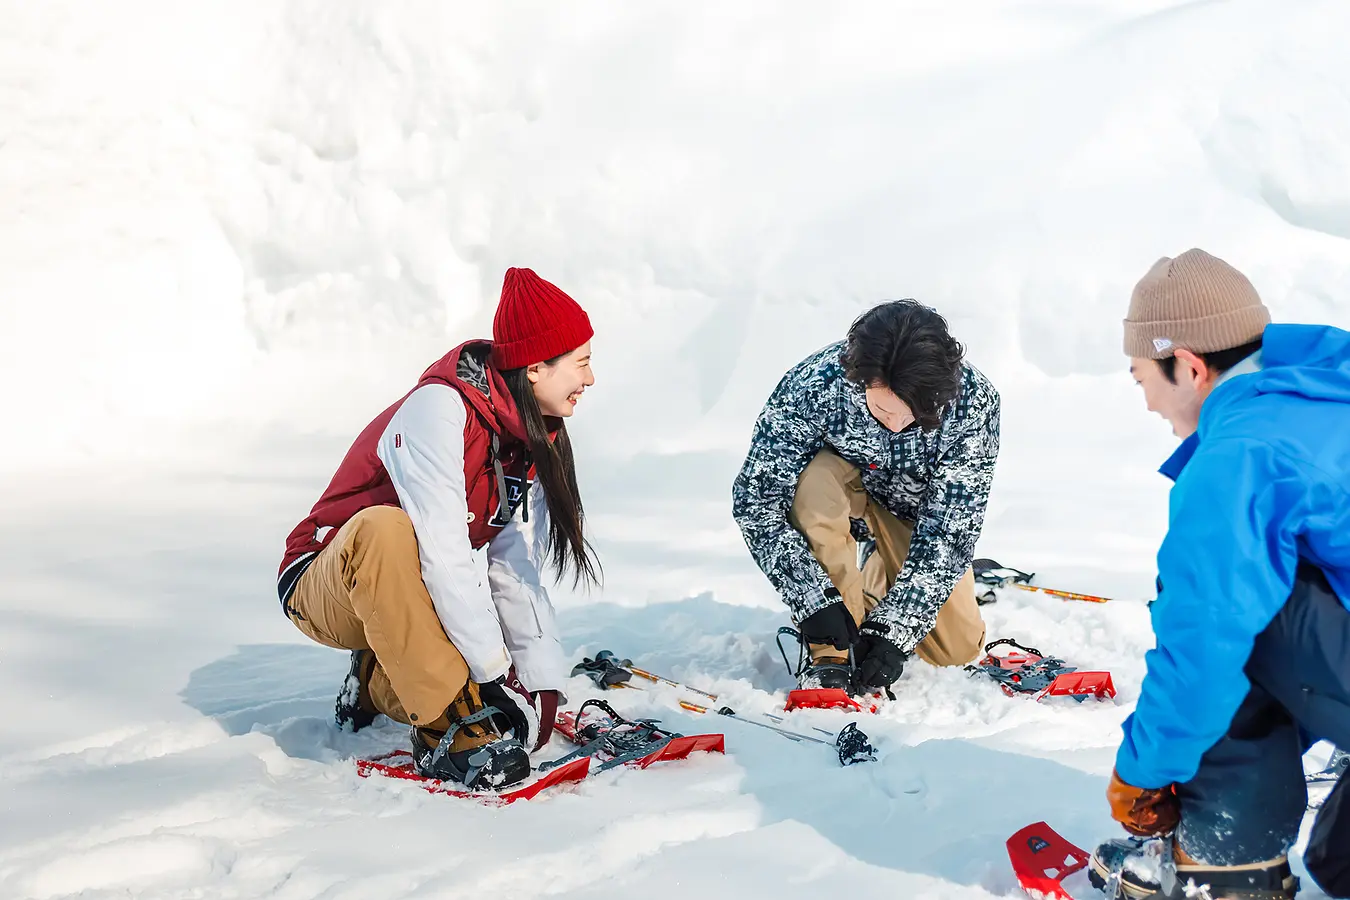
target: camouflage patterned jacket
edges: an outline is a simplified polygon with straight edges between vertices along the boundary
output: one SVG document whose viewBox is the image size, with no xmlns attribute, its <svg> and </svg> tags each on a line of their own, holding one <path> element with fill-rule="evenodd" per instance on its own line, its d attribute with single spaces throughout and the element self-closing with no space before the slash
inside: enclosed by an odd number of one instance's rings
<svg viewBox="0 0 1350 900">
<path fill-rule="evenodd" d="M 985 375 L 964 363 L 961 395 L 947 408 L 937 431 L 925 432 L 914 425 L 897 434 L 886 430 L 868 411 L 864 389 L 843 377 L 841 341 L 818 352 L 787 372 L 767 401 L 753 431 L 749 453 L 733 488 L 733 512 L 753 557 L 790 608 L 797 623 L 829 603 L 824 592 L 833 585 L 802 536 L 787 520 L 799 476 L 816 453 L 826 447 L 860 469 L 863 485 L 871 497 L 901 519 L 915 523 L 909 555 L 895 584 L 867 619 L 893 642 L 908 653 L 932 630 L 938 612 L 972 560 L 982 524 L 999 446 L 1000 397 Z"/>
</svg>

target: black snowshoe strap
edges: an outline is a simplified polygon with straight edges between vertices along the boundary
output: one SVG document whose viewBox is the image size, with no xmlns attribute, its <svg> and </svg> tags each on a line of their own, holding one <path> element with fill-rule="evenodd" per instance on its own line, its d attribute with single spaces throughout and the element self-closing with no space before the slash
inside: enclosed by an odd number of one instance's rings
<svg viewBox="0 0 1350 900">
<path fill-rule="evenodd" d="M 439 739 L 436 747 L 433 752 L 432 759 L 433 764 L 438 763 L 447 754 L 451 751 L 451 746 L 456 735 L 467 727 L 485 722 L 495 731 L 497 724 L 491 721 L 492 717 L 504 715 L 496 706 L 484 706 L 483 708 L 469 715 L 452 719 L 450 727 Z"/>
<path fill-rule="evenodd" d="M 807 644 L 798 630 L 787 626 L 779 627 L 776 637 L 776 643 L 788 672 L 794 679 L 799 678 L 807 666 L 810 658 Z M 797 643 L 799 660 L 795 670 L 789 660 L 781 641 L 784 635 L 791 637 Z"/>
<path fill-rule="evenodd" d="M 469 755 L 463 782 L 465 786 L 472 790 L 486 787 L 491 790 L 493 780 L 502 778 L 516 760 L 514 751 L 521 745 L 516 740 L 503 740 L 486 744 L 476 749 Z M 528 762 L 523 764 L 524 774 L 528 774 Z M 485 786 L 481 782 L 486 778 L 488 782 Z"/>
<path fill-rule="evenodd" d="M 1000 646 L 1011 646 L 1024 652 L 1043 659 L 1045 655 L 1035 648 L 1031 648 L 1021 644 L 1015 640 L 1010 638 L 1006 638 L 993 641 L 985 645 L 984 650 L 986 657 L 989 657 L 991 649 Z"/>
</svg>

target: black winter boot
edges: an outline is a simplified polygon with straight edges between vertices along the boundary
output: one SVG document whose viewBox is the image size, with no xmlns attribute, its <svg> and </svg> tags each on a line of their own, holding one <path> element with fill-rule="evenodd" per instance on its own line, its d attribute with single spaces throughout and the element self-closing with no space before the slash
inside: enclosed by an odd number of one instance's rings
<svg viewBox="0 0 1350 900">
<path fill-rule="evenodd" d="M 1292 874 L 1286 857 L 1255 864 L 1229 867 L 1179 863 L 1173 861 L 1171 838 L 1153 839 L 1128 838 L 1105 842 L 1092 853 L 1089 870 L 1090 883 L 1109 897 L 1127 900 L 1294 900 L 1299 882 Z"/>
<path fill-rule="evenodd" d="M 411 727 L 410 734 L 414 760 L 418 773 L 426 777 L 457 782 L 472 790 L 501 790 L 525 780 L 531 773 L 529 754 L 519 740 L 504 738 L 496 723 L 506 720 L 504 713 L 496 707 L 482 704 L 477 684 L 470 683 L 445 712 L 449 727 L 443 732 L 431 727 Z"/>
<path fill-rule="evenodd" d="M 335 721 L 338 728 L 355 732 L 371 724 L 378 713 L 371 700 L 368 686 L 376 660 L 373 650 L 365 649 L 352 651 L 349 671 L 337 696 L 335 706 Z"/>
</svg>

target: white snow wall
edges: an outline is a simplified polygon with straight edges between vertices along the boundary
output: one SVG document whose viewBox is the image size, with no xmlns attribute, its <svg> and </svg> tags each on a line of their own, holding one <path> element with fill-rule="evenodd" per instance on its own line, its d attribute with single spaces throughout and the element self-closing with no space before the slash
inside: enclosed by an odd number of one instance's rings
<svg viewBox="0 0 1350 900">
<path fill-rule="evenodd" d="M 839 334 L 855 312 L 883 298 L 911 295 L 940 308 L 1013 402 L 1067 385 L 1074 396 L 1091 396 L 1101 376 L 1123 395 L 1119 324 L 1131 285 L 1156 257 L 1200 244 L 1245 269 L 1282 319 L 1350 322 L 1350 6 L 1343 3 L 933 0 L 831 6 L 812 2 L 473 3 L 301 0 L 93 3 L 2 0 L 0 13 L 0 460 L 9 470 L 127 456 L 183 457 L 287 428 L 347 436 L 452 342 L 486 333 L 504 267 L 528 265 L 576 296 L 593 313 L 598 384 L 578 424 L 617 453 L 739 448 L 762 398 L 787 365 Z"/>
</svg>

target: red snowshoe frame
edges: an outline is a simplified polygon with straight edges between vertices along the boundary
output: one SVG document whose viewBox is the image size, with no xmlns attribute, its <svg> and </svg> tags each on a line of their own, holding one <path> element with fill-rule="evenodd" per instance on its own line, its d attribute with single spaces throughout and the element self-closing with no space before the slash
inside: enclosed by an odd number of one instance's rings
<svg viewBox="0 0 1350 900">
<path fill-rule="evenodd" d="M 1090 860 L 1088 854 L 1059 835 L 1046 822 L 1039 822 L 1022 829 L 1009 838 L 1006 843 L 1013 871 L 1021 887 L 1032 897 L 1056 900 L 1074 900 L 1062 885 L 1063 879 L 1085 868 Z"/>
<path fill-rule="evenodd" d="M 861 704 L 842 689 L 817 688 L 815 689 L 797 689 L 789 692 L 784 710 L 789 711 L 800 709 L 838 709 L 861 712 L 865 710 Z M 874 706 L 871 711 L 876 711 Z"/>
<path fill-rule="evenodd" d="M 1033 694 L 1038 702 L 1048 696 L 1070 696 L 1081 699 L 1091 696 L 1100 700 L 1114 698 L 1116 693 L 1111 675 L 1105 671 L 1080 671 L 1065 664 L 1063 660 L 1045 656 L 1038 650 L 1022 645 L 1009 637 L 988 643 L 984 648 L 986 656 L 966 670 L 972 673 L 982 673 L 996 680 L 1007 695 Z M 1015 652 L 997 655 L 992 652 L 994 647 L 1009 646 L 1016 648 Z"/>
<path fill-rule="evenodd" d="M 357 773 L 362 777 L 378 775 L 414 782 L 430 793 L 475 799 L 490 805 L 505 805 L 520 800 L 531 799 L 550 787 L 583 780 L 589 774 L 590 758 L 584 757 L 552 770 L 535 780 L 509 790 L 496 792 L 466 790 L 449 782 L 423 776 L 416 771 L 412 755 L 407 751 L 399 750 L 375 758 L 356 760 Z"/>
</svg>

